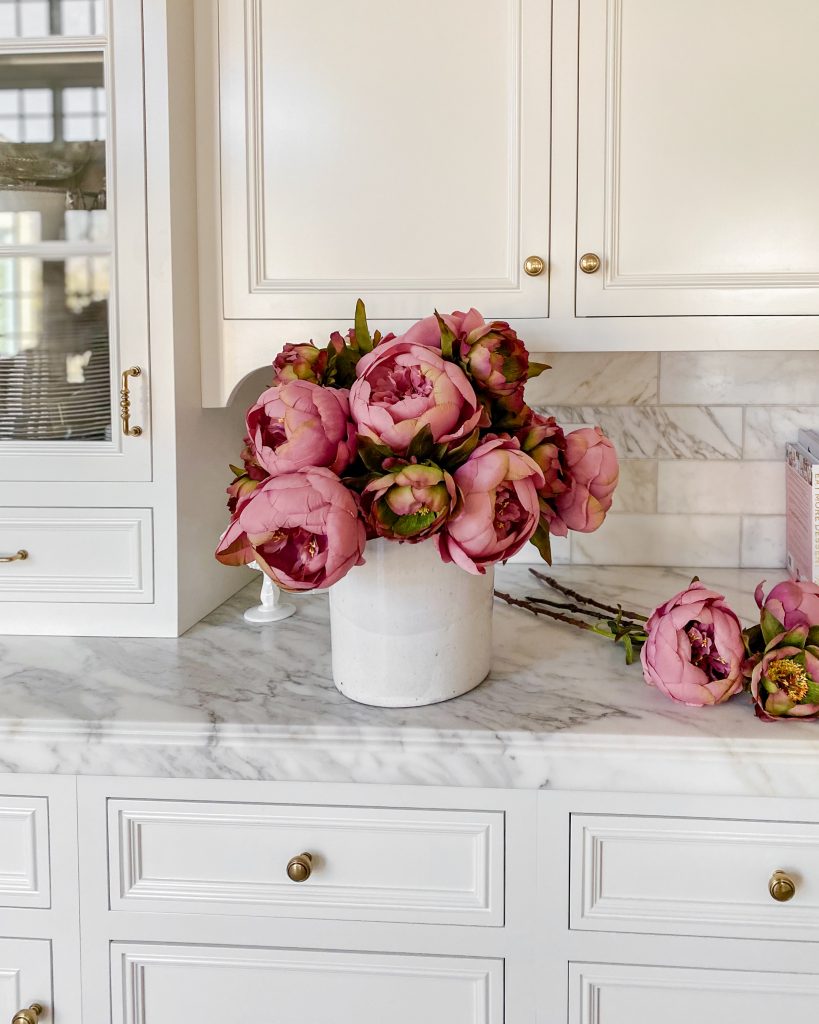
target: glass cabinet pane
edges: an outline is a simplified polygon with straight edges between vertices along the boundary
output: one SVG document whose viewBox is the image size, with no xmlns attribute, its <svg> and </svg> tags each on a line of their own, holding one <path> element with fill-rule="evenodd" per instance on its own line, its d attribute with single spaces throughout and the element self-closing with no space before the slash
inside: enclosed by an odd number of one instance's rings
<svg viewBox="0 0 819 1024">
<path fill-rule="evenodd" d="M 0 242 L 2 246 L 58 240 L 73 242 L 105 242 L 108 236 L 105 141 L 107 120 L 102 53 L 72 53 L 0 56 Z"/>
<path fill-rule="evenodd" d="M 0 38 L 23 38 L 58 36 L 96 36 L 104 33 L 104 0 L 0 0 Z"/>
<path fill-rule="evenodd" d="M 108 322 L 109 258 L 98 256 L 75 256 L 60 260 L 45 260 L 32 257 L 0 257 L 0 441 L 105 441 L 111 438 L 111 377 Z"/>
</svg>

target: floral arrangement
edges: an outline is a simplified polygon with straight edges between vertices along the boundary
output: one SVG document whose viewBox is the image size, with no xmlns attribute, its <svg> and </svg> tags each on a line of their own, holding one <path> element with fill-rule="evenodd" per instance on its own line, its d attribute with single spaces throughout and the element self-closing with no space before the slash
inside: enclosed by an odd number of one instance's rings
<svg viewBox="0 0 819 1024">
<path fill-rule="evenodd" d="M 809 582 L 787 581 L 774 586 L 765 597 L 763 580 L 755 589 L 755 599 L 760 611 L 760 622 L 745 629 L 723 595 L 707 588 L 698 579 L 647 616 L 590 599 L 533 569 L 529 572 L 573 603 L 532 596 L 520 599 L 496 590 L 496 596 L 538 614 L 549 616 L 623 644 L 630 665 L 639 651 L 645 681 L 676 702 L 698 707 L 721 704 L 743 691 L 749 693 L 757 717 L 768 722 L 786 719 L 819 720 L 819 587 Z M 607 620 L 595 622 L 601 611 L 607 613 Z"/>
<path fill-rule="evenodd" d="M 598 428 L 583 428 L 565 435 L 554 419 L 541 416 L 524 403 L 524 383 L 549 367 L 531 362 L 523 342 L 505 321 L 486 322 L 476 310 L 426 317 L 399 337 L 370 332 L 363 303 L 358 301 L 354 327 L 344 338 L 336 331 L 323 349 L 311 343 L 288 344 L 274 361 L 274 381 L 247 413 L 245 445 L 228 491 L 231 520 L 217 547 L 216 558 L 227 565 L 257 564 L 279 587 L 296 592 L 331 586 L 362 561 L 367 540 L 377 538 L 410 543 L 433 541 L 442 559 L 476 575 L 511 556 L 531 541 L 550 562 L 550 535 L 597 530 L 608 512 L 619 476 L 614 447 Z"/>
</svg>

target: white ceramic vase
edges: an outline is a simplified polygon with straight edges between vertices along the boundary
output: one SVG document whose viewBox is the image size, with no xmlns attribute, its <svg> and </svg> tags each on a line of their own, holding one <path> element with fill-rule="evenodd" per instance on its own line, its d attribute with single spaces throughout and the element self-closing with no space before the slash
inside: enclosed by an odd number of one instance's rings
<svg viewBox="0 0 819 1024">
<path fill-rule="evenodd" d="M 488 675 L 491 663 L 494 571 L 490 568 L 484 576 L 471 575 L 453 564 L 443 564 L 434 543 L 404 544 L 378 539 L 367 543 L 364 555 L 367 564 L 354 568 L 329 591 L 333 677 L 338 690 L 353 701 L 380 707 L 412 707 L 444 701 L 465 693 L 479 685 Z"/>
</svg>

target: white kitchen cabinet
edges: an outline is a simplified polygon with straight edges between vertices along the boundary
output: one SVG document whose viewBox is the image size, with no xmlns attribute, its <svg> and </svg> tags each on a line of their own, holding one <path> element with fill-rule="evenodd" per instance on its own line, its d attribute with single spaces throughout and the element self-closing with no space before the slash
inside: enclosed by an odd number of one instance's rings
<svg viewBox="0 0 819 1024">
<path fill-rule="evenodd" d="M 819 118 L 819 102 L 813 75 L 819 44 L 819 6 L 812 0 L 663 0 L 580 0 L 580 32 L 577 251 L 599 255 L 602 267 L 595 273 L 577 272 L 577 311 L 580 316 L 668 316 L 774 314 L 819 314 L 819 194 L 815 183 L 819 138 L 810 128 Z"/>
<path fill-rule="evenodd" d="M 61 1019 L 53 1012 L 53 1003 L 51 969 L 51 943 L 47 940 L 25 939 L 17 937 L 0 937 L 0 1021 L 10 1022 L 17 1013 L 34 1005 L 41 1008 L 43 1022 Z"/>
</svg>

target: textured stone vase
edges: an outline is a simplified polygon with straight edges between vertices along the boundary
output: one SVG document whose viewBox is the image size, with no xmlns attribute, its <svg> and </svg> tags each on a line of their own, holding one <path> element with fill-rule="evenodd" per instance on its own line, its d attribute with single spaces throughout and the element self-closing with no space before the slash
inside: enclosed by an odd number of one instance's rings
<svg viewBox="0 0 819 1024">
<path fill-rule="evenodd" d="M 355 568 L 329 590 L 333 677 L 338 690 L 353 701 L 383 707 L 411 707 L 441 702 L 468 692 L 482 682 L 490 671 L 494 571 L 490 568 L 484 576 L 475 576 L 442 561 L 433 542 L 402 544 L 378 539 L 367 543 L 364 555 L 367 564 Z"/>
</svg>

